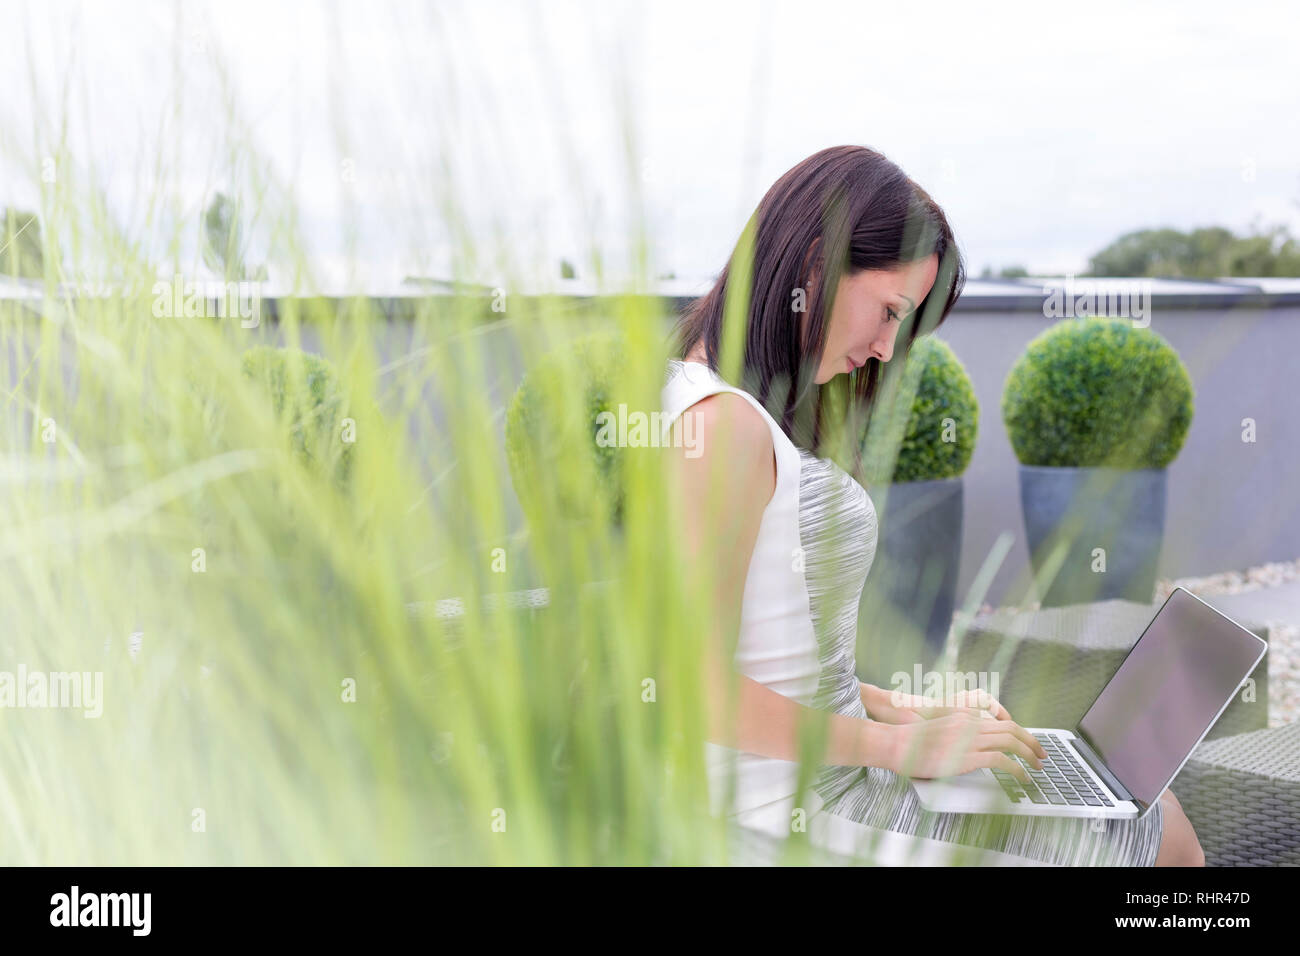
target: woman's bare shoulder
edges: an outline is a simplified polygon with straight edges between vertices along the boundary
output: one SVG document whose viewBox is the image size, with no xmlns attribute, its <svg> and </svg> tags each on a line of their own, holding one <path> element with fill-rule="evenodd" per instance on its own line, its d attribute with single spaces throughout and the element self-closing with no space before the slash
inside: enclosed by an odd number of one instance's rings
<svg viewBox="0 0 1300 956">
<path fill-rule="evenodd" d="M 696 453 L 692 456 L 700 462 L 714 462 L 722 464 L 735 473 L 748 475 L 758 488 L 767 490 L 762 501 L 768 501 L 775 488 L 775 451 L 770 427 L 761 412 L 745 398 L 732 392 L 721 392 L 703 398 L 682 412 L 695 418 L 690 424 L 694 433 Z"/>
</svg>

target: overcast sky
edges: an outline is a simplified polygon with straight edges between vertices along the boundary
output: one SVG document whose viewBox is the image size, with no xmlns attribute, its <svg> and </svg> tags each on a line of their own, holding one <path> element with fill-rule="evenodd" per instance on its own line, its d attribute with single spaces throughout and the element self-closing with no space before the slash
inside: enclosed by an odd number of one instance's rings
<svg viewBox="0 0 1300 956">
<path fill-rule="evenodd" d="M 481 254 L 473 272 L 488 281 L 503 270 L 496 250 L 504 250 L 513 267 L 549 277 L 564 256 L 589 278 L 596 248 L 612 278 L 629 272 L 627 238 L 642 213 L 653 237 L 652 272 L 702 278 L 717 273 L 760 196 L 784 170 L 824 146 L 855 142 L 880 149 L 932 193 L 948 213 L 972 274 L 1012 263 L 1055 274 L 1084 269 L 1088 256 L 1122 233 L 1139 228 L 1286 224 L 1300 234 L 1300 5 L 1292 3 L 1079 3 L 1075 12 L 1039 3 L 746 2 L 346 3 L 69 3 L 4 5 L 8 52 L 0 64 L 0 203 L 32 205 L 64 124 L 73 162 L 56 170 L 85 192 L 101 188 L 116 222 L 159 255 L 165 232 L 147 200 L 164 197 L 181 222 L 195 222 L 210 191 L 243 181 L 255 155 L 291 195 L 322 282 L 391 282 L 411 273 L 448 274 L 456 236 L 466 229 Z M 252 258 L 280 263 L 284 251 L 264 228 L 284 207 L 260 202 Z"/>
</svg>

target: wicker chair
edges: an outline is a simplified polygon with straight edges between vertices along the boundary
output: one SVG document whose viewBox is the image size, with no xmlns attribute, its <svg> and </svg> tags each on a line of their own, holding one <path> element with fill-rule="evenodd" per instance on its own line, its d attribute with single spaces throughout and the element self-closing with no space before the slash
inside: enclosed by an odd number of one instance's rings
<svg viewBox="0 0 1300 956">
<path fill-rule="evenodd" d="M 1251 732 L 1202 743 L 1171 785 L 1196 832 L 1210 866 L 1300 866 L 1300 721 L 1283 727 Z"/>
<path fill-rule="evenodd" d="M 1255 682 L 1253 701 L 1236 697 L 1171 785 L 1200 840 L 1208 865 L 1300 865 L 1300 723 L 1268 730 L 1268 655 L 1251 676 Z M 999 676 L 999 698 L 1021 725 L 1072 728 L 1117 668 L 1158 607 L 1118 599 L 1088 604 L 1021 612 L 1003 610 L 978 616 L 963 634 L 960 625 L 954 633 L 957 671 L 996 671 Z M 1251 631 L 1268 640 L 1268 627 L 1243 622 Z"/>
</svg>

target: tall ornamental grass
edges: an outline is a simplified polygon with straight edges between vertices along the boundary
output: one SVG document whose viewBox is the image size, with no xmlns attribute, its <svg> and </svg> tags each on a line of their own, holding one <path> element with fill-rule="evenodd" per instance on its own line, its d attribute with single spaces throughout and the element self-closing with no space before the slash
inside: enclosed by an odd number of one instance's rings
<svg viewBox="0 0 1300 956">
<path fill-rule="evenodd" d="M 411 315 L 392 318 L 379 300 L 326 295 L 312 268 L 295 184 L 276 176 L 228 101 L 217 155 L 240 202 L 218 207 L 255 212 L 282 295 L 261 302 L 256 322 L 233 306 L 247 288 L 173 297 L 172 282 L 246 276 L 216 236 L 203 256 L 190 240 L 201 223 L 226 222 L 185 203 L 173 147 L 163 136 L 127 210 L 109 201 L 93 157 L 72 150 L 59 119 L 62 91 L 32 90 L 44 121 L 3 141 L 38 201 L 41 257 L 22 294 L 0 301 L 0 604 L 5 616 L 0 647 L 0 861 L 10 864 L 710 864 L 737 860 L 735 833 L 708 813 L 700 653 L 713 568 L 693 566 L 681 552 L 678 503 L 662 472 L 662 448 L 620 448 L 619 508 L 578 523 L 561 509 L 520 510 L 557 486 L 577 502 L 600 473 L 563 446 L 547 448 L 548 470 L 513 488 L 502 436 L 508 400 L 530 369 L 594 332 L 616 335 L 626 352 L 617 394 L 634 412 L 657 410 L 672 316 L 664 303 L 639 295 L 613 296 L 594 311 L 561 296 L 527 295 L 511 260 L 498 296 L 468 286 L 487 255 L 459 228 L 453 294 L 415 300 Z M 580 376 L 560 377 L 545 406 L 579 422 L 592 408 Z M 795 826 L 770 859 L 805 860 L 806 834 Z M 458 186 L 441 167 L 420 171 L 453 199 Z M 818 764 L 818 733 L 806 733 L 805 767 Z M 515 595 L 541 590 L 546 607 L 521 606 Z M 641 289 L 651 266 L 638 255 Z"/>
</svg>

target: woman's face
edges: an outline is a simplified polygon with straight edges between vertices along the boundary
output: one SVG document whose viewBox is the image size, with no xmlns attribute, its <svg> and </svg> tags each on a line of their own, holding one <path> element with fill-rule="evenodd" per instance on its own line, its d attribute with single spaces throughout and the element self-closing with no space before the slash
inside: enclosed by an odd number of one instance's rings
<svg viewBox="0 0 1300 956">
<path fill-rule="evenodd" d="M 866 270 L 840 280 L 826 336 L 825 346 L 815 382 L 820 384 L 863 365 L 873 356 L 883 363 L 892 357 L 895 339 L 902 324 L 931 290 L 938 271 L 938 255 L 932 253 L 928 258 L 904 264 L 890 270 Z"/>
</svg>

